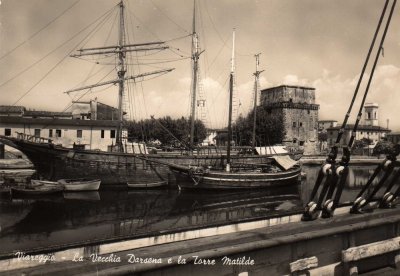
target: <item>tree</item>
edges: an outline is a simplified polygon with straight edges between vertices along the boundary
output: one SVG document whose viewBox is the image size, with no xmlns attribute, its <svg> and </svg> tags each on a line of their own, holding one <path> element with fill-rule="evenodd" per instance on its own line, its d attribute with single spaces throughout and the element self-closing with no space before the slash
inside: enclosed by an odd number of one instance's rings
<svg viewBox="0 0 400 276">
<path fill-rule="evenodd" d="M 173 119 L 169 116 L 156 119 L 148 119 L 137 121 L 130 121 L 125 123 L 125 125 L 128 130 L 128 136 L 130 141 L 143 141 L 148 142 L 153 140 L 158 140 L 165 145 L 176 145 L 180 143 L 188 144 L 190 140 L 190 120 L 186 118 L 182 117 L 178 119 Z M 194 143 L 199 143 L 205 139 L 206 135 L 206 129 L 203 123 L 199 120 L 195 120 Z"/>
<path fill-rule="evenodd" d="M 381 141 L 377 143 L 373 150 L 373 154 L 391 154 L 394 149 L 394 144 L 388 141 Z"/>
<path fill-rule="evenodd" d="M 281 143 L 284 138 L 285 134 L 283 118 L 283 115 L 279 114 L 275 114 L 271 113 L 267 107 L 263 106 L 257 106 L 256 131 L 256 144 L 260 146 L 266 146 L 278 143 Z M 253 126 L 254 118 L 254 111 L 251 111 L 246 117 L 240 116 L 236 121 L 234 125 L 239 137 L 239 145 L 251 145 L 252 141 Z"/>
</svg>

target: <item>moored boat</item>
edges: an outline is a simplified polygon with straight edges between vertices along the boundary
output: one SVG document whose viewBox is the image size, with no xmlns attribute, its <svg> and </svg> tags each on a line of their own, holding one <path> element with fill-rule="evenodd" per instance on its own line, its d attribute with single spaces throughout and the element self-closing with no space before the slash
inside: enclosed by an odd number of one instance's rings
<svg viewBox="0 0 400 276">
<path fill-rule="evenodd" d="M 55 181 L 39 180 L 35 179 L 31 179 L 31 183 L 30 187 L 40 187 L 38 186 L 51 187 L 58 186 L 63 187 L 59 183 Z"/>
<path fill-rule="evenodd" d="M 239 163 L 232 162 L 231 157 L 231 146 L 228 142 L 227 151 L 227 159 L 226 166 L 195 167 L 170 165 L 171 172 L 174 172 L 180 187 L 185 188 L 210 189 L 243 189 L 266 188 L 287 185 L 297 185 L 301 170 L 300 166 L 288 156 L 280 156 L 272 157 L 273 161 L 267 164 Z M 230 96 L 229 99 L 228 141 L 232 141 L 232 105 L 234 78 L 234 64 L 235 34 L 233 31 L 233 40 L 230 78 L 229 91 Z M 257 68 L 256 75 L 260 72 Z M 253 149 L 256 149 L 253 142 Z M 259 152 L 262 149 L 258 148 Z"/>
<path fill-rule="evenodd" d="M 168 185 L 168 182 L 166 181 L 159 181 L 157 182 L 142 182 L 144 183 L 127 182 L 128 189 L 129 188 L 155 188 L 164 187 Z"/>
<path fill-rule="evenodd" d="M 96 179 L 95 180 L 82 178 L 80 179 L 59 179 L 58 183 L 63 185 L 65 191 L 97 191 L 99 188 L 102 180 Z"/>
<path fill-rule="evenodd" d="M 31 187 L 19 188 L 13 187 L 10 189 L 12 197 L 13 196 L 33 196 L 46 195 L 59 193 L 63 191 L 64 190 L 64 186 L 55 186 L 51 187 L 41 186 L 37 186 L 35 187 Z"/>
</svg>

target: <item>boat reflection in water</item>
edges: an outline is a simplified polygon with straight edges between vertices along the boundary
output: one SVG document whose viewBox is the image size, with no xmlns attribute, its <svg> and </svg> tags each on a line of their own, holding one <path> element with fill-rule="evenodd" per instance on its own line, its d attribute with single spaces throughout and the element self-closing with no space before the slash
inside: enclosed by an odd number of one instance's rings
<svg viewBox="0 0 400 276">
<path fill-rule="evenodd" d="M 69 244 L 77 244 L 94 243 L 106 240 L 113 240 L 156 235 L 162 232 L 196 228 L 208 226 L 228 224 L 235 221 L 241 221 L 286 213 L 301 208 L 301 202 L 297 187 L 283 189 L 242 191 L 236 192 L 182 191 L 172 190 L 138 190 L 109 191 L 77 193 L 63 193 L 59 197 L 26 199 L 6 199 L 1 201 L 0 232 L 0 255 L 9 254 L 18 251 L 28 252 L 33 249 L 49 247 L 62 247 Z"/>
<path fill-rule="evenodd" d="M 183 191 L 163 189 L 133 190 L 107 190 L 96 192 L 71 193 L 27 199 L 2 198 L 0 202 L 0 255 L 11 255 L 14 251 L 22 250 L 28 253 L 33 249 L 45 248 L 50 246 L 55 249 L 73 245 L 96 244 L 107 241 L 153 236 L 170 232 L 231 224 L 237 222 L 284 216 L 282 215 L 302 212 L 304 204 L 308 199 L 320 166 L 303 166 L 303 171 L 308 175 L 299 186 L 268 189 L 229 191 L 183 190 Z M 341 199 L 341 203 L 353 201 L 359 190 L 358 183 L 366 183 L 375 166 L 356 166 L 351 168 L 351 172 Z"/>
</svg>

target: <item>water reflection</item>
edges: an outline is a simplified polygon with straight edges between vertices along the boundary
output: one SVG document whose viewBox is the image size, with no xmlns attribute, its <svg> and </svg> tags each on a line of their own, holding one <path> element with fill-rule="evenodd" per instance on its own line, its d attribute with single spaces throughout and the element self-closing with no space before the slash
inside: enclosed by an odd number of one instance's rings
<svg viewBox="0 0 400 276">
<path fill-rule="evenodd" d="M 66 193 L 57 196 L 28 199 L 0 198 L 0 255 L 19 250 L 29 251 L 30 249 L 98 241 L 100 240 L 136 237 L 151 235 L 170 230 L 174 231 L 209 226 L 225 224 L 244 220 L 262 218 L 296 212 L 300 212 L 307 201 L 316 177 L 319 167 L 304 167 L 303 170 L 308 176 L 299 186 L 267 190 L 233 191 L 234 192 L 209 191 L 147 190 L 107 190 L 98 192 L 78 193 Z M 373 172 L 374 166 L 353 167 L 346 184 L 346 188 L 343 194 L 342 202 L 352 201 L 359 190 L 359 186 L 366 182 L 369 176 Z"/>
</svg>

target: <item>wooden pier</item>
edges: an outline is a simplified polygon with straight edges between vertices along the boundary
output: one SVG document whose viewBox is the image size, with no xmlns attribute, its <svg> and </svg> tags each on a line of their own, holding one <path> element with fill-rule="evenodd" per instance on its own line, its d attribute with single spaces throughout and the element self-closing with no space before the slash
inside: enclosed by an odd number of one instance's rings
<svg viewBox="0 0 400 276">
<path fill-rule="evenodd" d="M 141 275 L 299 275 L 355 275 L 382 270 L 386 273 L 400 273 L 395 269 L 399 267 L 400 253 L 400 213 L 398 209 L 380 210 L 360 215 L 347 214 L 348 208 L 342 207 L 338 215 L 331 219 L 320 219 L 309 222 L 302 222 L 295 216 L 279 223 L 271 221 L 262 227 L 249 228 L 244 230 L 238 224 L 237 231 L 218 234 L 218 226 L 212 235 L 198 235 L 198 238 L 191 238 L 188 233 L 167 233 L 168 237 L 175 238 L 176 242 L 168 242 L 138 246 L 127 250 L 129 243 L 135 243 L 135 240 L 124 241 L 126 247 L 119 244 L 108 244 L 88 246 L 79 251 L 70 250 L 53 256 L 58 259 L 63 256 L 64 260 L 57 260 L 43 264 L 34 264 L 30 263 L 32 267 L 10 270 L 14 263 L 16 267 L 25 261 L 13 259 L 0 259 L 0 271 L 5 271 L 0 275 L 54 275 L 62 273 L 64 275 Z M 184 237 L 188 234 L 187 239 L 180 240 L 176 237 Z M 52 254 L 50 250 L 41 254 Z M 8 265 L 9 270 L 3 270 Z"/>
</svg>

